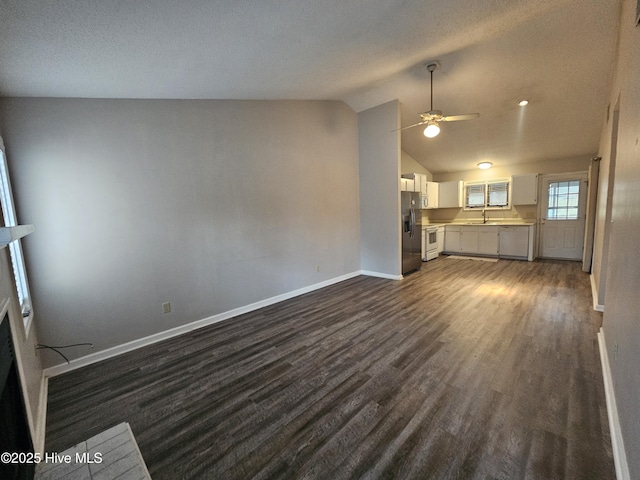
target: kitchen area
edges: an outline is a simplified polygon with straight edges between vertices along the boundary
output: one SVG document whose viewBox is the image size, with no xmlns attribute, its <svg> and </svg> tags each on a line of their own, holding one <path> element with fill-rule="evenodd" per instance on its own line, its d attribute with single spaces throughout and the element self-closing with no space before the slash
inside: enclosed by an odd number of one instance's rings
<svg viewBox="0 0 640 480">
<path fill-rule="evenodd" d="M 422 262 L 433 260 L 441 254 L 493 258 L 503 258 L 532 261 L 538 256 L 536 230 L 538 211 L 538 191 L 539 175 L 534 173 L 469 181 L 455 180 L 439 182 L 430 181 L 426 173 L 405 173 L 400 178 L 401 192 L 413 192 L 414 198 L 419 199 L 416 226 L 421 232 L 419 245 Z M 419 268 L 408 269 L 403 259 L 403 274 Z M 410 253 L 403 245 L 403 256 Z"/>
</svg>

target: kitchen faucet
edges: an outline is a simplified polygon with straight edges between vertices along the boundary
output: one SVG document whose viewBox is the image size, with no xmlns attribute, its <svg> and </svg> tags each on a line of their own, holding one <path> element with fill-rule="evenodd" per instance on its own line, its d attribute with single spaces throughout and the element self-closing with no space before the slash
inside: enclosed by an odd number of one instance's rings
<svg viewBox="0 0 640 480">
<path fill-rule="evenodd" d="M 483 224 L 486 224 L 486 210 L 484 209 L 482 210 L 483 220 Z"/>
</svg>

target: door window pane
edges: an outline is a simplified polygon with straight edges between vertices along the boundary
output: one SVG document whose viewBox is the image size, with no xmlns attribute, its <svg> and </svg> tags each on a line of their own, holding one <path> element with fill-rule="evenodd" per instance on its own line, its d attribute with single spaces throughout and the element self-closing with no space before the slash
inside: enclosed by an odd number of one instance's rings
<svg viewBox="0 0 640 480">
<path fill-rule="evenodd" d="M 578 220 L 578 206 L 579 202 L 580 180 L 572 180 L 570 181 L 550 182 L 548 192 L 548 202 L 547 219 L 552 220 Z"/>
</svg>

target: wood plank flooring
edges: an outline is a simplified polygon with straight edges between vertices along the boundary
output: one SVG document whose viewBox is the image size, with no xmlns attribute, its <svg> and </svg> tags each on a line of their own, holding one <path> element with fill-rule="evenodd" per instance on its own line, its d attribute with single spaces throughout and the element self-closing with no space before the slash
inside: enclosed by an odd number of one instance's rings
<svg viewBox="0 0 640 480">
<path fill-rule="evenodd" d="M 576 262 L 548 261 L 527 262 L 503 260 L 493 263 L 439 257 L 400 282 L 361 276 L 50 380 L 46 445 L 47 451 L 61 451 L 120 422 L 129 422 L 153 479 L 199 479 L 615 479 L 597 341 L 602 315 L 591 308 L 589 279 Z"/>
</svg>

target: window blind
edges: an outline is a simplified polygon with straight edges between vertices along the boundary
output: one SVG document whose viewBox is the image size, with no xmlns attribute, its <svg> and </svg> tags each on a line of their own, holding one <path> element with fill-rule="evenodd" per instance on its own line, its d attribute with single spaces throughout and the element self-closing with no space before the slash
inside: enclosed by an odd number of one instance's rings
<svg viewBox="0 0 640 480">
<path fill-rule="evenodd" d="M 509 182 L 497 182 L 493 183 L 488 183 L 487 186 L 488 187 L 487 204 L 488 207 L 502 207 L 508 205 L 508 198 Z"/>
<path fill-rule="evenodd" d="M 20 303 L 23 316 L 27 318 L 31 312 L 30 297 L 23 254 L 20 241 L 18 240 L 9 244 L 9 250 L 17 291 L 18 299 Z M 2 142 L 0 138 L 0 201 L 4 226 L 16 226 L 17 222 L 7 165 L 6 157 L 2 148 Z"/>
<path fill-rule="evenodd" d="M 466 187 L 466 208 L 483 208 L 485 205 L 485 184 L 467 184 Z"/>
</svg>

